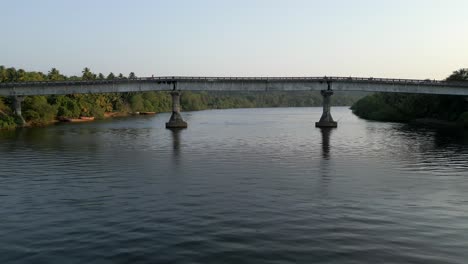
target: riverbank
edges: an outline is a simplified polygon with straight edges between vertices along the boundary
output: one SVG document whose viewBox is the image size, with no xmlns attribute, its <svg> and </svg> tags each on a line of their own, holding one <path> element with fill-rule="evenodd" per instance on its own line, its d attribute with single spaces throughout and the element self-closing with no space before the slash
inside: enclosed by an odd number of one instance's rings
<svg viewBox="0 0 468 264">
<path fill-rule="evenodd" d="M 14 129 L 24 127 L 43 127 L 53 125 L 59 123 L 74 123 L 91 122 L 100 120 L 116 118 L 132 116 L 143 115 L 155 115 L 158 113 L 154 111 L 134 112 L 107 112 L 103 113 L 102 117 L 98 118 L 94 117 L 81 116 L 77 118 L 73 118 L 60 116 L 46 122 L 42 122 L 28 121 L 23 125 L 19 125 L 19 121 L 15 117 L 13 113 L 9 114 L 2 111 L 0 111 L 0 130 L 7 129 Z"/>
<path fill-rule="evenodd" d="M 390 122 L 397 122 L 436 127 L 442 127 L 460 129 L 468 129 L 468 103 L 463 96 L 435 95 L 401 94 L 392 94 L 376 93 L 365 97 L 357 101 L 351 108 L 354 114 L 364 119 L 377 121 Z"/>
<path fill-rule="evenodd" d="M 435 119 L 431 118 L 420 118 L 412 120 L 408 123 L 415 125 L 425 126 L 437 128 L 459 128 L 463 129 L 464 128 L 463 124 L 457 123 L 458 122 L 453 122 L 442 120 Z"/>
</svg>

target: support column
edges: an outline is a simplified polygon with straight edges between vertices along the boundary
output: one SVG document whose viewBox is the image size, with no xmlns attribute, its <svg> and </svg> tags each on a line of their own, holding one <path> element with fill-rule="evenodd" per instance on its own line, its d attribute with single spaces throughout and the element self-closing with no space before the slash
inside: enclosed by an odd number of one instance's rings
<svg viewBox="0 0 468 264">
<path fill-rule="evenodd" d="M 14 112 L 18 119 L 19 124 L 22 126 L 24 126 L 26 123 L 23 117 L 22 116 L 21 104 L 24 99 L 24 97 L 22 96 L 13 96 L 13 108 Z"/>
<path fill-rule="evenodd" d="M 181 92 L 179 91 L 173 91 L 170 93 L 172 97 L 172 114 L 169 121 L 166 124 L 166 128 L 187 128 L 187 122 L 184 121 L 180 113 L 180 96 Z"/>
<path fill-rule="evenodd" d="M 315 123 L 316 128 L 317 127 L 321 127 L 336 128 L 338 123 L 334 121 L 331 114 L 330 110 L 331 106 L 331 96 L 335 93 L 330 89 L 327 90 L 323 90 L 322 89 L 321 94 L 323 97 L 323 113 L 320 119 L 320 121 Z"/>
</svg>

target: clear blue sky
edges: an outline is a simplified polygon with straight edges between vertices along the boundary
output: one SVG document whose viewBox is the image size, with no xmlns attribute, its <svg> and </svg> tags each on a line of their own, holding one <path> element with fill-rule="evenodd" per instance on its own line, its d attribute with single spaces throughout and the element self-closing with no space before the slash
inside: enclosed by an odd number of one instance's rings
<svg viewBox="0 0 468 264">
<path fill-rule="evenodd" d="M 84 67 L 90 67 L 92 71 L 106 74 L 110 72 L 127 74 L 133 70 L 138 76 L 163 75 L 264 76 L 359 76 L 439 79 L 462 67 L 468 67 L 468 0 L 331 0 L 323 1 L 303 0 L 232 0 L 152 0 L 82 0 L 78 1 L 64 0 L 0 0 L 0 21 L 2 25 L 0 47 L 0 65 L 11 66 L 28 70 L 48 71 L 51 67 L 56 67 L 66 74 L 79 74 Z"/>
</svg>

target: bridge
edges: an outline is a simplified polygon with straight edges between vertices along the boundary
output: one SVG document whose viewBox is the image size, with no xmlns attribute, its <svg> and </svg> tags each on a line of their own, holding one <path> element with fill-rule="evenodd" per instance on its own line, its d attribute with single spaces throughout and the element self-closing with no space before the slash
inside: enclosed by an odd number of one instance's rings
<svg viewBox="0 0 468 264">
<path fill-rule="evenodd" d="M 24 96 L 37 95 L 55 95 L 74 94 L 107 93 L 139 92 L 150 91 L 171 91 L 173 105 L 171 118 L 166 124 L 166 128 L 186 128 L 187 124 L 183 119 L 180 113 L 180 95 L 182 91 L 262 91 L 266 92 L 273 91 L 320 91 L 323 97 L 323 113 L 320 121 L 315 123 L 317 127 L 337 127 L 337 123 L 333 119 L 330 112 L 330 101 L 334 91 L 357 91 L 399 93 L 434 94 L 438 94 L 468 96 L 468 82 L 454 82 L 430 80 L 377 78 L 339 77 L 179 77 L 151 77 L 127 79 L 73 81 L 50 81 L 32 82 L 0 83 L 0 96 L 10 96 L 14 98 L 13 102 L 15 113 L 21 117 L 21 103 Z"/>
</svg>

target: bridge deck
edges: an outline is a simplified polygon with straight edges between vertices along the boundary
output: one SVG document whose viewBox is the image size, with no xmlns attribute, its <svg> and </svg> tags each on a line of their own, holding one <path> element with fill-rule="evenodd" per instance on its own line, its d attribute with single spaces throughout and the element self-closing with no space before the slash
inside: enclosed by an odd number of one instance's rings
<svg viewBox="0 0 468 264">
<path fill-rule="evenodd" d="M 336 91 L 358 91 L 439 94 L 468 95 L 468 82 L 453 82 L 430 80 L 375 78 L 345 77 L 194 77 L 173 76 L 169 77 L 149 77 L 128 79 L 78 81 L 54 81 L 32 82 L 0 83 L 0 96 L 27 95 L 72 94 L 79 93 L 101 93 L 147 91 L 169 91 L 175 88 L 179 90 L 212 91 L 317 91 L 327 89 L 327 82 L 332 83 L 332 89 Z"/>
</svg>

